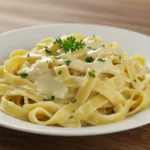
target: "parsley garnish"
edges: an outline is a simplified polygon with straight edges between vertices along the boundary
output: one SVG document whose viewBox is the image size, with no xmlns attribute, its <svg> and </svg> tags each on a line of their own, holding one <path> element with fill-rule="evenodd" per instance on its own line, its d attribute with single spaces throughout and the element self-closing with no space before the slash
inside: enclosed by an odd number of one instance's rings
<svg viewBox="0 0 150 150">
<path fill-rule="evenodd" d="M 51 96 L 51 100 L 54 100 L 55 98 L 55 96 Z"/>
<path fill-rule="evenodd" d="M 134 82 L 136 82 L 136 79 L 133 79 Z"/>
<path fill-rule="evenodd" d="M 75 103 L 76 101 L 76 99 L 74 99 L 70 102 Z"/>
<path fill-rule="evenodd" d="M 45 52 L 50 55 L 52 54 L 52 51 L 49 51 L 47 46 L 45 46 Z"/>
<path fill-rule="evenodd" d="M 58 75 L 61 75 L 62 74 L 62 70 L 59 70 L 58 73 Z"/>
<path fill-rule="evenodd" d="M 29 75 L 27 73 L 23 72 L 24 73 L 20 73 L 20 77 L 23 78 L 25 78 Z"/>
<path fill-rule="evenodd" d="M 69 66 L 71 62 L 71 60 L 66 60 L 65 63 L 68 67 Z"/>
<path fill-rule="evenodd" d="M 55 96 L 51 96 L 51 98 L 43 99 L 43 101 L 53 101 L 55 98 Z"/>
<path fill-rule="evenodd" d="M 92 70 L 90 73 L 89 71 L 89 76 L 93 77 L 94 79 L 95 75 Z"/>
<path fill-rule="evenodd" d="M 27 56 L 28 57 L 30 57 L 29 53 Z"/>
<path fill-rule="evenodd" d="M 61 46 L 62 42 L 62 41 L 58 36 L 58 39 L 57 37 L 53 43 L 54 45 L 57 44 L 60 46 Z"/>
<path fill-rule="evenodd" d="M 102 47 L 105 47 L 105 45 L 102 45 Z"/>
<path fill-rule="evenodd" d="M 89 63 L 94 61 L 94 58 L 92 57 L 88 57 L 84 60 Z"/>
<path fill-rule="evenodd" d="M 59 38 L 58 38 L 52 43 L 57 44 L 61 47 L 59 48 L 62 48 L 65 53 L 69 52 L 73 53 L 73 52 L 82 48 L 85 46 L 85 42 L 84 44 L 83 41 L 84 40 L 76 41 L 76 38 L 72 36 L 69 37 L 65 40 L 63 41 Z"/>
<path fill-rule="evenodd" d="M 99 58 L 98 61 L 105 62 L 106 60 Z"/>
</svg>

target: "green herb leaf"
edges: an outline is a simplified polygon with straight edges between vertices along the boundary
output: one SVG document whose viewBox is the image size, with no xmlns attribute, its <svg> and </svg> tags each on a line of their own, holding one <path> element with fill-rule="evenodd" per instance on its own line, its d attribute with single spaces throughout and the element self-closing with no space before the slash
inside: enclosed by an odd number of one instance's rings
<svg viewBox="0 0 150 150">
<path fill-rule="evenodd" d="M 57 37 L 53 43 L 54 45 L 59 44 L 57 45 L 61 46 L 63 42 L 62 41 L 59 37 L 58 38 Z"/>
<path fill-rule="evenodd" d="M 22 78 L 26 78 L 28 75 L 28 73 L 22 72 L 24 73 L 20 73 L 20 77 Z"/>
<path fill-rule="evenodd" d="M 76 99 L 74 99 L 70 102 L 75 103 L 76 101 Z"/>
<path fill-rule="evenodd" d="M 47 46 L 45 46 L 45 52 L 50 55 L 52 54 L 52 51 L 49 51 Z"/>
<path fill-rule="evenodd" d="M 61 75 L 62 74 L 62 70 L 59 70 L 58 73 L 58 75 Z"/>
<path fill-rule="evenodd" d="M 55 98 L 55 96 L 51 96 L 51 98 L 43 99 L 43 101 L 53 101 Z"/>
<path fill-rule="evenodd" d="M 29 53 L 27 56 L 28 57 L 30 57 Z"/>
<path fill-rule="evenodd" d="M 102 47 L 105 47 L 105 45 L 102 45 Z"/>
<path fill-rule="evenodd" d="M 93 72 L 95 71 L 90 71 L 92 72 L 89 72 L 89 76 L 93 77 L 94 79 L 95 75 Z"/>
<path fill-rule="evenodd" d="M 119 59 L 121 59 L 121 55 L 119 55 Z"/>
<path fill-rule="evenodd" d="M 72 36 L 69 37 L 65 40 L 63 41 L 59 38 L 56 39 L 53 43 L 53 44 L 57 44 L 61 47 L 59 48 L 62 48 L 65 53 L 69 52 L 73 53 L 73 52 L 82 48 L 85 46 L 85 42 L 84 44 L 83 41 L 84 40 L 76 41 L 76 38 Z"/>
<path fill-rule="evenodd" d="M 71 60 L 66 60 L 65 63 L 68 67 L 69 66 L 71 62 Z"/>
<path fill-rule="evenodd" d="M 55 96 L 51 96 L 51 97 L 52 102 L 55 98 Z"/>
<path fill-rule="evenodd" d="M 133 79 L 134 82 L 136 82 L 136 79 Z"/>
<path fill-rule="evenodd" d="M 99 58 L 98 61 L 105 62 L 107 60 Z"/>
<path fill-rule="evenodd" d="M 89 63 L 94 61 L 94 58 L 92 57 L 88 57 L 84 60 Z"/>
</svg>

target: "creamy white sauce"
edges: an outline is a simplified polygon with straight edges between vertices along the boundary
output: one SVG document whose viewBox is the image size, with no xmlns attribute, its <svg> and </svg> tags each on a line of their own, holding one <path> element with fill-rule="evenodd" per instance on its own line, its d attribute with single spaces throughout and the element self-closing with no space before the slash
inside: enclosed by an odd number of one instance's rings
<svg viewBox="0 0 150 150">
<path fill-rule="evenodd" d="M 64 53 L 57 57 L 62 57 L 61 59 L 57 59 L 53 56 L 48 57 L 43 55 L 41 57 L 37 54 L 31 54 L 31 57 L 39 57 L 42 59 L 37 60 L 35 64 L 31 65 L 29 63 L 25 63 L 22 68 L 19 72 L 24 72 L 28 73 L 28 75 L 27 79 L 34 83 L 35 83 L 36 86 L 38 91 L 44 96 L 42 97 L 49 97 L 53 95 L 57 98 L 64 98 L 67 93 L 68 93 L 68 87 L 60 81 L 58 79 L 56 75 L 52 69 L 48 68 L 48 64 L 51 63 L 55 63 L 58 65 L 65 64 L 65 60 L 71 60 L 69 67 L 75 70 L 86 73 L 89 69 L 94 70 L 99 74 L 103 72 L 108 73 L 110 72 L 115 74 L 119 74 L 121 72 L 120 71 L 117 67 L 113 65 L 111 60 L 105 58 L 106 62 L 97 61 L 98 58 L 103 54 L 112 52 L 112 49 L 102 47 L 101 42 L 97 41 L 89 40 L 84 40 L 86 47 L 91 47 L 96 50 L 89 49 L 84 48 L 81 53 L 73 54 Z M 84 55 L 85 53 L 87 57 L 91 56 L 95 59 L 93 63 L 88 63 L 77 58 L 75 58 L 81 56 L 79 55 Z M 81 80 L 78 84 L 82 85 L 83 83 Z"/>
<path fill-rule="evenodd" d="M 27 79 L 34 83 L 35 83 L 36 86 L 38 91 L 43 94 L 44 97 L 49 97 L 53 95 L 57 98 L 63 98 L 64 96 L 68 91 L 68 89 L 66 85 L 59 81 L 55 74 L 52 70 L 48 68 L 48 63 L 45 62 L 45 59 L 41 59 L 43 60 L 39 60 L 34 64 L 30 66 L 32 67 L 24 66 L 20 71 L 20 72 L 24 72 L 28 73 L 28 75 Z"/>
<path fill-rule="evenodd" d="M 77 70 L 82 71 L 80 72 L 85 72 L 89 69 L 97 70 L 98 73 L 103 72 L 111 72 L 109 71 L 116 73 L 120 73 L 120 70 L 112 64 L 111 60 L 106 59 L 106 60 L 105 62 L 101 62 L 96 60 L 94 62 L 90 63 L 85 62 L 77 59 L 71 58 L 71 62 L 69 66 L 69 67 L 74 69 Z M 61 61 L 63 64 L 63 60 L 58 60 Z"/>
<path fill-rule="evenodd" d="M 84 40 L 85 44 L 87 48 L 90 47 L 93 49 L 96 49 L 101 47 L 102 45 L 102 43 L 98 41 L 90 40 Z"/>
<path fill-rule="evenodd" d="M 90 50 L 87 52 L 87 56 L 93 56 L 91 57 L 95 58 L 103 54 L 104 54 L 104 49 L 102 48 L 100 48 L 96 50 Z"/>
</svg>

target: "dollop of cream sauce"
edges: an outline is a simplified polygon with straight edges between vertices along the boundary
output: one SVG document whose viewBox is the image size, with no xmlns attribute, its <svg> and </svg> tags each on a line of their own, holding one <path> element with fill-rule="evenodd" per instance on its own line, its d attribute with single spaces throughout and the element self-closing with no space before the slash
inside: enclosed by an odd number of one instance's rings
<svg viewBox="0 0 150 150">
<path fill-rule="evenodd" d="M 59 81 L 52 69 L 49 69 L 48 67 L 48 63 L 45 61 L 37 60 L 37 62 L 29 67 L 27 64 L 24 64 L 24 65 L 20 71 L 20 72 L 24 72 L 28 73 L 28 77 L 26 79 L 30 80 L 31 82 L 35 83 L 36 87 L 37 87 L 37 91 L 39 91 L 43 96 L 48 98 L 49 97 L 53 95 L 57 98 L 63 98 L 64 96 L 68 91 L 68 89 L 66 85 Z"/>
</svg>

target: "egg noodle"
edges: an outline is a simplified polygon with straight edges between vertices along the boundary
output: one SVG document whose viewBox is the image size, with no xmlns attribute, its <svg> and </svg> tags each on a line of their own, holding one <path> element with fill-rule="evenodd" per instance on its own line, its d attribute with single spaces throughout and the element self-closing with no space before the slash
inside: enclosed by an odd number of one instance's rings
<svg viewBox="0 0 150 150">
<path fill-rule="evenodd" d="M 140 56 L 128 57 L 126 53 L 122 52 L 119 48 L 116 42 L 109 43 L 104 45 L 100 37 L 96 36 L 88 37 L 78 34 L 72 34 L 58 38 L 48 38 L 41 41 L 30 51 L 20 49 L 13 51 L 8 59 L 4 61 L 4 65 L 0 67 L 0 110 L 9 115 L 19 119 L 41 125 L 57 125 L 65 127 L 80 127 L 92 125 L 97 125 L 108 124 L 122 120 L 129 116 L 146 109 L 149 104 L 150 98 L 150 84 L 149 86 L 150 79 L 148 75 L 145 60 Z"/>
</svg>

